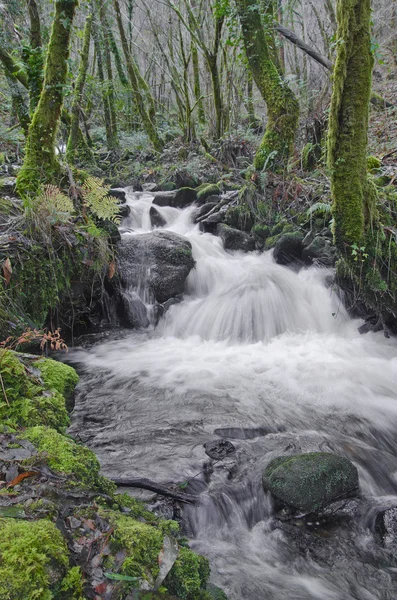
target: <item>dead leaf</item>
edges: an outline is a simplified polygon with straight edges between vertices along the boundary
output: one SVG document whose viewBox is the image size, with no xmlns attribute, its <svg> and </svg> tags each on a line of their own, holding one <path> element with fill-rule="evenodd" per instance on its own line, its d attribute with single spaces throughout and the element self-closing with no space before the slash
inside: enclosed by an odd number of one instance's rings
<svg viewBox="0 0 397 600">
<path fill-rule="evenodd" d="M 109 263 L 108 268 L 108 278 L 111 279 L 114 277 L 116 270 L 116 265 L 114 261 L 113 261 Z"/>
<path fill-rule="evenodd" d="M 13 271 L 12 270 L 11 262 L 9 258 L 8 258 L 4 261 L 3 266 L 3 276 L 6 282 L 6 285 L 9 285 L 11 277 Z"/>
<path fill-rule="evenodd" d="M 30 472 L 24 472 L 18 475 L 11 481 L 7 484 L 7 488 L 12 487 L 14 487 L 20 483 L 26 478 L 36 476 L 38 475 L 38 473 L 34 471 Z"/>
</svg>

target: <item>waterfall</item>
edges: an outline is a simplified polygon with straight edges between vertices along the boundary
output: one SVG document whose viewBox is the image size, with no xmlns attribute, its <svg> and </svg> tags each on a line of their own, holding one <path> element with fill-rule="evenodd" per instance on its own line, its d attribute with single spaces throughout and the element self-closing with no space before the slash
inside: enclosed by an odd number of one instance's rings
<svg viewBox="0 0 397 600">
<path fill-rule="evenodd" d="M 396 566 L 385 549 L 379 546 L 361 511 L 352 524 L 333 529 L 318 526 L 315 533 L 307 533 L 302 527 L 277 521 L 272 504 L 261 488 L 261 472 L 272 457 L 285 453 L 324 450 L 346 455 L 360 469 L 361 505 L 373 511 L 386 502 L 397 507 L 397 342 L 376 332 L 361 336 L 357 330 L 360 322 L 349 319 L 338 292 L 330 283 L 330 271 L 313 267 L 296 270 L 275 264 L 271 252 L 226 252 L 219 237 L 202 232 L 192 222 L 192 208 L 156 207 L 166 223 L 161 229 L 185 236 L 191 244 L 195 266 L 188 276 L 182 301 L 170 307 L 156 325 L 140 331 L 125 332 L 120 338 L 72 353 L 72 359 L 84 370 L 70 432 L 77 433 L 96 451 L 105 474 L 124 477 L 146 476 L 159 481 L 191 481 L 191 490 L 201 493 L 199 506 L 184 508 L 184 521 L 193 547 L 210 558 L 213 581 L 224 589 L 230 600 L 389 600 L 397 597 Z M 132 211 L 121 227 L 124 236 L 146 235 L 151 229 L 150 211 L 153 195 L 128 191 L 127 201 Z M 230 439 L 236 447 L 236 455 L 209 467 L 203 444 L 218 438 Z M 142 284 L 133 289 L 150 313 L 154 306 L 154 298 L 146 293 L 143 275 Z"/>
</svg>

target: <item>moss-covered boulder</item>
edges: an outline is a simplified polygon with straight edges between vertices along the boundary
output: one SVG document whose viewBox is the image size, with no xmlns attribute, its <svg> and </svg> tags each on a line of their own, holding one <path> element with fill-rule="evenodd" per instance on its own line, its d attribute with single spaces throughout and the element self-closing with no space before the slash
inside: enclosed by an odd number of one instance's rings
<svg viewBox="0 0 397 600">
<path fill-rule="evenodd" d="M 0 350 L 0 372 L 4 388 L 2 387 L 0 393 L 0 419 L 3 424 L 12 427 L 28 427 L 38 425 L 46 425 L 60 431 L 64 430 L 69 423 L 66 400 L 70 398 L 78 381 L 77 373 L 69 366 L 50 359 L 31 359 L 9 350 Z"/>
<path fill-rule="evenodd" d="M 270 493 L 282 504 L 296 510 L 307 512 L 317 511 L 337 499 L 352 495 L 357 491 L 359 483 L 357 469 L 347 458 L 330 453 L 316 452 L 291 456 L 279 457 L 271 461 L 264 471 L 262 482 L 265 491 Z"/>
<path fill-rule="evenodd" d="M 46 461 L 49 467 L 56 472 L 67 476 L 71 484 L 99 490 L 103 492 L 112 492 L 115 488 L 114 484 L 99 474 L 100 466 L 98 461 L 94 453 L 86 447 L 78 444 L 71 439 L 59 433 L 53 429 L 42 426 L 36 426 L 25 430 L 20 434 L 19 438 L 29 440 L 37 449 L 40 453 L 44 453 L 46 457 Z"/>
<path fill-rule="evenodd" d="M 220 187 L 216 184 L 207 184 L 205 183 L 196 188 L 197 196 L 197 202 L 201 204 L 205 202 L 210 196 L 219 196 L 221 193 Z"/>
<path fill-rule="evenodd" d="M 55 597 L 60 598 L 78 598 L 78 596 L 68 595 L 62 596 L 62 585 L 69 569 L 69 558 L 67 546 L 61 533 L 53 523 L 45 519 L 32 522 L 9 519 L 0 519 L 0 600 L 50 600 Z M 76 589 L 76 585 L 72 586 Z"/>
</svg>

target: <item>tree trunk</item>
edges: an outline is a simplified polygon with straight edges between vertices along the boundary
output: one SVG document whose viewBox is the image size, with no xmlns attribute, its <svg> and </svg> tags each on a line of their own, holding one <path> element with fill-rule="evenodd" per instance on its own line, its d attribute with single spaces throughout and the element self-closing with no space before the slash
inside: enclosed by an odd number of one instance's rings
<svg viewBox="0 0 397 600">
<path fill-rule="evenodd" d="M 360 245 L 371 210 L 368 204 L 371 194 L 367 177 L 367 138 L 373 63 L 371 48 L 370 28 L 371 12 L 370 0 L 338 0 L 337 11 L 338 24 L 337 41 L 337 56 L 334 69 L 333 86 L 330 114 L 328 140 L 328 158 L 331 176 L 334 220 L 335 218 L 335 239 L 338 249 L 345 253 L 347 248 L 352 245 Z"/>
<path fill-rule="evenodd" d="M 76 158 L 81 158 L 86 161 L 93 162 L 93 155 L 80 131 L 79 126 L 83 93 L 88 66 L 92 24 L 92 15 L 88 15 L 86 21 L 84 32 L 84 40 L 82 49 L 78 74 L 75 85 L 74 95 L 71 113 L 71 122 L 69 135 L 66 152 L 66 158 L 71 164 L 75 163 Z"/>
<path fill-rule="evenodd" d="M 107 76 L 107 93 L 109 105 L 110 116 L 113 139 L 116 145 L 118 145 L 117 122 L 116 111 L 116 105 L 114 88 L 112 64 L 110 48 L 109 31 L 106 20 L 105 8 L 105 4 L 100 1 L 99 6 L 100 21 L 102 28 L 104 46 L 103 44 Z"/>
<path fill-rule="evenodd" d="M 127 70 L 135 102 L 142 120 L 143 127 L 155 149 L 160 153 L 163 148 L 163 143 L 158 134 L 154 123 L 151 118 L 151 114 L 153 111 L 154 101 L 150 102 L 148 110 L 146 108 L 140 85 L 140 81 L 141 75 L 137 73 L 138 69 L 128 47 L 128 42 L 126 37 L 122 20 L 120 8 L 118 0 L 114 0 L 114 6 L 123 50 L 126 62 Z"/>
<path fill-rule="evenodd" d="M 267 124 L 265 134 L 254 160 L 254 165 L 257 170 L 262 170 L 265 165 L 272 164 L 277 168 L 283 167 L 292 153 L 299 116 L 299 105 L 293 93 L 281 76 L 277 67 L 272 60 L 267 41 L 269 39 L 270 31 L 265 34 L 257 0 L 235 0 L 241 24 L 245 49 L 254 80 L 267 106 Z"/>
<path fill-rule="evenodd" d="M 17 179 L 17 187 L 20 194 L 24 195 L 37 192 L 41 182 L 54 181 L 54 177 L 60 174 L 60 166 L 56 158 L 55 151 L 56 134 L 61 114 L 64 94 L 64 89 L 67 78 L 71 31 L 78 0 L 57 0 L 55 4 L 55 13 L 45 67 L 43 89 L 29 129 L 24 162 Z"/>
<path fill-rule="evenodd" d="M 29 86 L 30 106 L 30 110 L 32 114 L 37 106 L 43 86 L 43 78 L 44 56 L 42 45 L 40 18 L 39 12 L 36 0 L 27 0 L 30 23 L 30 47 L 25 46 L 22 55 L 26 66 Z"/>
<path fill-rule="evenodd" d="M 113 151 L 117 146 L 117 140 L 114 135 L 112 127 L 112 122 L 109 103 L 109 98 L 107 92 L 107 87 L 104 74 L 102 50 L 102 38 L 100 37 L 100 33 L 97 29 L 97 24 L 95 23 L 93 31 L 94 42 L 96 51 L 97 64 L 98 72 L 98 76 L 101 86 L 102 100 L 103 104 L 107 147 L 108 151 Z"/>
</svg>

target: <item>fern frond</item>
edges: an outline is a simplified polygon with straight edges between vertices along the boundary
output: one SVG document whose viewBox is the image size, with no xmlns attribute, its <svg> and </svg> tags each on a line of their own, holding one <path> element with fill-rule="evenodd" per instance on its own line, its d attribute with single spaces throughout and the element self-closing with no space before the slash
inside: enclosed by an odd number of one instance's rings
<svg viewBox="0 0 397 600">
<path fill-rule="evenodd" d="M 310 216 L 315 213 L 318 212 L 323 212 L 327 213 L 327 214 L 331 212 L 331 205 L 330 203 L 322 202 L 318 202 L 314 204 L 307 210 L 307 215 Z"/>
<path fill-rule="evenodd" d="M 110 186 L 105 184 L 102 179 L 95 177 L 88 177 L 82 187 L 82 193 L 85 204 L 96 217 L 105 220 L 109 220 L 118 223 L 120 219 L 119 216 L 119 207 L 117 198 L 115 198 L 109 195 Z"/>
</svg>

